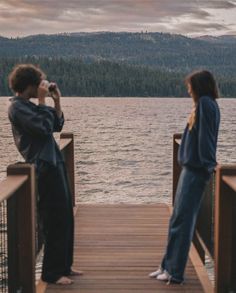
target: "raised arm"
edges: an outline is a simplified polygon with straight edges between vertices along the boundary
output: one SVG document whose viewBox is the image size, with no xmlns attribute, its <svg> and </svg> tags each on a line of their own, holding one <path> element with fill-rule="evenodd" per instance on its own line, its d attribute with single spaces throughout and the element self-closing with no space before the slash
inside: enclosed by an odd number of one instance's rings
<svg viewBox="0 0 236 293">
<path fill-rule="evenodd" d="M 64 116 L 61 107 L 61 93 L 56 83 L 44 84 L 43 82 L 38 89 L 38 95 L 39 105 L 46 105 L 45 99 L 46 93 L 45 95 L 45 90 L 48 94 L 48 89 L 52 89 L 49 92 L 49 94 L 53 100 L 54 102 L 54 108 L 50 108 L 55 116 L 54 131 L 58 132 L 62 130 L 64 123 Z"/>
</svg>

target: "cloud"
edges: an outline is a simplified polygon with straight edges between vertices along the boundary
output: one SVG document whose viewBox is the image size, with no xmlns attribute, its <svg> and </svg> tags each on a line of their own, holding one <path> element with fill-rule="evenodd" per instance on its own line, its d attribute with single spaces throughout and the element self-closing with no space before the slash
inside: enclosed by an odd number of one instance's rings
<svg viewBox="0 0 236 293">
<path fill-rule="evenodd" d="M 41 33 L 53 33 L 66 32 L 89 31 L 138 31 L 142 30 L 189 34 L 211 32 L 215 32 L 217 25 L 219 30 L 228 33 L 236 29 L 235 25 L 231 23 L 227 23 L 226 18 L 223 14 L 219 17 L 219 12 L 233 10 L 236 12 L 236 0 L 228 1 L 212 0 L 208 1 L 204 0 L 66 0 L 2 0 L 0 3 L 0 35 L 11 36 L 17 36 Z M 217 19 L 214 19 L 215 10 L 218 14 Z M 194 23 L 199 24 L 197 30 Z"/>
<path fill-rule="evenodd" d="M 187 23 L 183 23 L 179 24 L 178 28 L 179 32 L 184 31 L 190 30 L 192 33 L 193 34 L 197 33 L 201 33 L 204 31 L 205 33 L 217 31 L 223 30 L 226 31 L 228 27 L 221 24 L 215 23 L 201 23 L 193 22 L 189 22 Z"/>
</svg>

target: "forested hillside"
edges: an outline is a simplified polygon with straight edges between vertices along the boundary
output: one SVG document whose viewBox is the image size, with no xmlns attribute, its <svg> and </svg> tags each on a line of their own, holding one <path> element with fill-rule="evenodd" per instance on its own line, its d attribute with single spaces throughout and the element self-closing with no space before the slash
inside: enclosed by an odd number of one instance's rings
<svg viewBox="0 0 236 293">
<path fill-rule="evenodd" d="M 184 36 L 158 33 L 75 33 L 73 34 L 47 35 L 39 35 L 22 38 L 10 39 L 0 37 L 0 71 L 1 77 L 0 95 L 9 94 L 6 76 L 14 64 L 22 62 L 30 62 L 41 65 L 48 74 L 50 79 L 57 81 L 62 89 L 64 95 L 83 96 L 181 96 L 187 94 L 183 85 L 183 79 L 185 75 L 193 70 L 203 68 L 211 70 L 217 77 L 223 96 L 236 96 L 236 36 L 226 36 L 215 38 L 206 36 L 198 39 L 188 38 Z"/>
<path fill-rule="evenodd" d="M 64 96 L 125 96 L 150 96 L 155 97 L 162 96 L 174 96 L 179 97 L 187 95 L 184 83 L 185 74 L 172 72 L 163 71 L 146 67 L 126 65 L 127 64 L 120 64 L 108 61 L 102 61 L 90 63 L 86 63 L 78 59 L 51 58 L 45 57 L 31 57 L 22 59 L 16 58 L 0 59 L 0 73 L 1 79 L 0 92 L 0 96 L 10 95 L 11 93 L 8 88 L 7 76 L 15 64 L 20 63 L 32 63 L 41 67 L 47 74 L 49 80 L 57 82 Z M 224 96 L 236 96 L 236 83 L 235 79 L 218 77 L 217 79 L 219 83 L 221 91 Z"/>
</svg>

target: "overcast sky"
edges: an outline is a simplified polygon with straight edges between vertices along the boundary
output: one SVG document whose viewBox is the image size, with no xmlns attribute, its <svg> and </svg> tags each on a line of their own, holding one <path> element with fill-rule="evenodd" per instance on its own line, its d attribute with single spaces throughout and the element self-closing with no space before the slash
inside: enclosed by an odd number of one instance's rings
<svg viewBox="0 0 236 293">
<path fill-rule="evenodd" d="M 191 36 L 208 35 L 236 34 L 236 0 L 225 1 L 217 0 L 113 0 L 19 0 L 0 0 L 0 35 L 10 37 L 23 36 L 35 34 L 47 34 L 67 32 L 124 31 L 132 31 L 167 32 L 187 35 Z"/>
</svg>

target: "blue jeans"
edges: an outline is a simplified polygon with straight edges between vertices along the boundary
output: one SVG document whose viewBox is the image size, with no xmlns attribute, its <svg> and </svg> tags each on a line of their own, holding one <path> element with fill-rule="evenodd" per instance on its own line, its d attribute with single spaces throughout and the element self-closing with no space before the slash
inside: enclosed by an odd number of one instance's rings
<svg viewBox="0 0 236 293">
<path fill-rule="evenodd" d="M 209 180 L 209 175 L 197 170 L 184 167 L 180 175 L 177 188 L 173 212 L 169 223 L 168 240 L 166 251 L 161 266 L 169 275 L 171 280 L 180 283 L 184 281 L 184 272 L 186 265 L 189 251 L 194 232 L 197 217 L 206 185 Z"/>
</svg>

